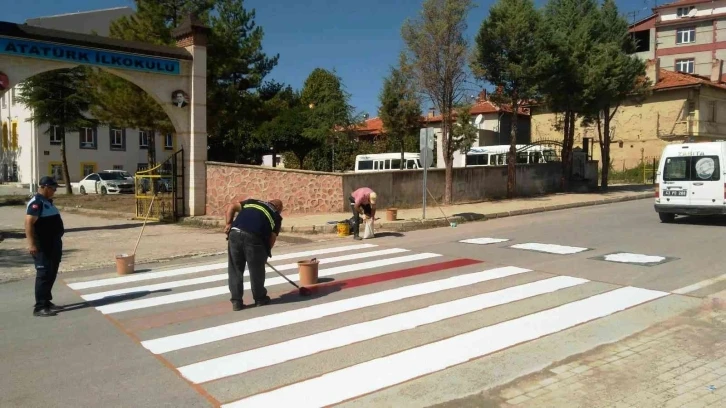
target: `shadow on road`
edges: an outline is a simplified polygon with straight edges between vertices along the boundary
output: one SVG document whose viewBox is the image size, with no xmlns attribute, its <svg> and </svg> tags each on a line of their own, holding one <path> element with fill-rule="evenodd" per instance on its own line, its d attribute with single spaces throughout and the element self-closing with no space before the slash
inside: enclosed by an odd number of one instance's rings
<svg viewBox="0 0 726 408">
<path fill-rule="evenodd" d="M 23 267 L 33 268 L 33 260 L 27 249 L 23 248 L 8 249 L 0 248 L 0 273 L 4 268 Z M 73 249 L 63 249 L 63 255 L 78 251 Z"/>
<path fill-rule="evenodd" d="M 402 237 L 405 235 L 404 234 L 397 232 L 376 232 L 375 234 L 375 238 L 394 237 Z"/>
<path fill-rule="evenodd" d="M 114 296 L 110 296 L 97 300 L 64 305 L 62 306 L 65 308 L 58 313 L 73 311 L 93 307 L 98 307 L 130 300 L 133 300 L 155 293 L 171 292 L 171 289 L 162 289 L 155 291 L 142 291 L 130 293 Z"/>
<path fill-rule="evenodd" d="M 705 226 L 717 227 L 721 228 L 726 226 L 726 216 L 718 215 L 712 216 L 684 216 L 676 217 L 673 223 L 674 224 L 694 225 Z"/>
<path fill-rule="evenodd" d="M 141 228 L 142 223 L 129 223 L 125 224 L 121 224 L 98 226 L 87 227 L 69 228 L 65 230 L 65 233 L 82 232 L 88 231 L 107 230 L 119 230 L 126 229 Z M 147 223 L 147 228 L 151 227 L 156 223 Z"/>
</svg>

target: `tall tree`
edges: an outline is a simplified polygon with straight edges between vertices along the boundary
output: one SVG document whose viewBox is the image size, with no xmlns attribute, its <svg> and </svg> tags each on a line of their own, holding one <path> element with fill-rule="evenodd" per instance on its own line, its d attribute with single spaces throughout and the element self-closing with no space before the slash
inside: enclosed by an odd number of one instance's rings
<svg viewBox="0 0 726 408">
<path fill-rule="evenodd" d="M 25 81 L 20 85 L 17 97 L 19 102 L 31 108 L 31 117 L 26 120 L 49 126 L 45 133 L 49 135 L 52 130 L 51 126 L 59 126 L 61 135 L 61 156 L 66 193 L 72 195 L 72 191 L 66 152 L 66 132 L 79 132 L 81 127 L 93 126 L 94 121 L 86 116 L 92 99 L 91 92 L 87 79 L 87 70 L 84 66 L 71 69 L 63 69 L 45 72 L 34 76 Z"/>
<path fill-rule="evenodd" d="M 352 114 L 352 108 L 348 103 L 350 95 L 344 91 L 340 77 L 336 73 L 320 68 L 315 68 L 305 80 L 301 94 L 302 103 L 310 109 L 309 121 L 304 131 L 305 137 L 319 142 L 324 145 L 316 149 L 320 153 L 327 151 L 330 146 L 330 155 L 328 161 L 320 160 L 315 160 L 315 170 L 322 171 L 333 171 L 341 169 L 342 162 L 346 160 L 344 156 L 335 157 L 336 145 L 336 140 L 340 134 L 347 134 L 346 130 L 350 130 L 353 123 Z M 338 150 L 345 145 L 345 139 Z"/>
<path fill-rule="evenodd" d="M 468 47 L 468 40 L 464 37 L 467 27 L 466 18 L 473 5 L 472 0 L 425 0 L 419 18 L 412 21 L 407 19 L 402 28 L 402 35 L 411 64 L 410 72 L 416 83 L 418 89 L 429 98 L 435 107 L 442 114 L 442 135 L 443 155 L 446 169 L 444 203 L 450 205 L 452 196 L 453 154 L 457 149 L 450 136 L 455 106 L 465 97 L 467 76 L 466 67 Z"/>
<path fill-rule="evenodd" d="M 541 78 L 540 50 L 543 45 L 540 36 L 541 18 L 532 0 L 501 0 L 490 8 L 488 17 L 483 21 L 475 41 L 476 44 L 472 62 L 472 70 L 478 78 L 488 81 L 497 87 L 497 91 L 492 96 L 493 101 L 510 107 L 513 111 L 508 160 L 507 196 L 511 198 L 516 194 L 516 174 L 515 170 L 518 115 L 522 101 L 532 100 L 538 95 L 537 87 Z"/>
<path fill-rule="evenodd" d="M 585 73 L 583 65 L 592 51 L 597 27 L 597 5 L 595 0 L 549 0 L 545 7 L 542 36 L 546 41 L 541 51 L 542 63 L 548 65 L 541 87 L 545 103 L 553 113 L 563 113 L 563 138 L 561 187 L 567 190 L 572 171 L 572 151 L 574 143 L 575 126 L 577 119 L 585 112 Z"/>
<path fill-rule="evenodd" d="M 383 87 L 379 97 L 380 105 L 378 114 L 383 123 L 385 133 L 390 145 L 400 149 L 401 154 L 400 169 L 405 169 L 405 161 L 404 156 L 407 138 L 417 134 L 421 126 L 421 119 L 422 113 L 420 101 L 411 79 L 400 69 L 392 68 L 388 77 L 384 79 Z"/>
<path fill-rule="evenodd" d="M 584 64 L 585 74 L 585 87 L 586 111 L 583 116 L 583 125 L 590 125 L 594 123 L 597 128 L 601 155 L 602 170 L 601 175 L 601 188 L 608 189 L 611 135 L 610 125 L 622 103 L 628 100 L 637 103 L 642 101 L 647 94 L 650 83 L 644 79 L 646 67 L 644 62 L 627 53 L 632 49 L 632 41 L 629 36 L 627 20 L 620 15 L 613 0 L 605 0 L 599 12 L 596 44 Z"/>
</svg>

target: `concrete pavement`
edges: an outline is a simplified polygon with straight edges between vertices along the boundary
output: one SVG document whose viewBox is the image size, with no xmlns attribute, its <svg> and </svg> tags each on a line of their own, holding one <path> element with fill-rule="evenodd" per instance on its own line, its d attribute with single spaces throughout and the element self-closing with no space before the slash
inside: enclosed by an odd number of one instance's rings
<svg viewBox="0 0 726 408">
<path fill-rule="evenodd" d="M 0 295 L 14 305 L 0 316 L 2 328 L 11 322 L 14 332 L 0 355 L 3 372 L 17 372 L 0 397 L 0 406 L 14 400 L 40 405 L 46 397 L 33 395 L 32 374 L 21 363 L 47 366 L 47 376 L 60 375 L 68 364 L 81 381 L 63 383 L 54 406 L 97 406 L 107 392 L 114 395 L 109 406 L 123 402 L 123 393 L 137 388 L 143 391 L 126 395 L 127 406 L 240 406 L 321 406 L 338 403 L 344 406 L 427 406 L 480 396 L 473 406 L 509 403 L 498 394 L 481 394 L 515 387 L 512 382 L 565 364 L 570 377 L 587 370 L 571 363 L 602 346 L 627 342 L 632 350 L 648 342 L 631 340 L 654 325 L 682 323 L 725 287 L 717 267 L 718 243 L 724 239 L 723 220 L 680 220 L 673 224 L 661 224 L 649 200 L 526 215 L 402 234 L 385 232 L 373 240 L 312 243 L 274 250 L 271 263 L 292 279 L 297 279 L 295 260 L 318 257 L 323 282 L 311 298 L 300 298 L 290 285 L 271 271 L 266 278 L 273 304 L 232 313 L 228 299 L 225 257 L 140 266 L 150 271 L 118 278 L 111 269 L 68 273 L 57 287 L 57 303 L 81 303 L 80 308 L 46 319 L 30 317 L 30 280 L 0 285 Z M 85 330 L 83 338 L 93 338 L 97 331 L 109 348 L 130 356 L 120 364 L 119 353 L 95 353 L 81 365 L 85 343 L 71 341 L 78 330 Z M 631 395 L 613 388 L 600 397 L 607 407 Z M 63 354 L 35 353 L 21 343 L 33 339 L 48 349 L 64 349 Z M 142 392 L 156 381 L 152 376 L 159 375 L 159 395 Z M 37 339 L 40 324 L 55 334 L 50 339 Z M 654 371 L 646 360 L 633 361 L 641 371 Z M 672 341 L 667 348 L 673 354 L 684 344 Z M 716 327 L 712 321 L 704 320 L 700 327 Z M 108 368 L 121 364 L 120 374 Z M 704 348 L 709 336 L 701 336 Z M 633 366 L 621 363 L 630 372 Z"/>
</svg>

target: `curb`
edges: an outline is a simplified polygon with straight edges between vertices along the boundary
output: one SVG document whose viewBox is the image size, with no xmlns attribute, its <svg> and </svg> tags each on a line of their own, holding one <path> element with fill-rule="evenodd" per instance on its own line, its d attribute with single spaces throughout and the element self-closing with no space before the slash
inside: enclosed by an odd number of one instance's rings
<svg viewBox="0 0 726 408">
<path fill-rule="evenodd" d="M 450 222 L 461 224 L 472 222 L 485 221 L 489 219 L 501 218 L 560 210 L 593 206 L 646 199 L 654 197 L 652 192 L 644 192 L 621 197 L 596 200 L 576 203 L 551 205 L 517 210 L 492 213 L 476 214 L 469 214 L 465 216 L 448 216 L 448 221 L 444 218 L 433 218 L 424 220 L 413 219 L 391 222 L 381 222 L 376 225 L 376 231 L 383 230 L 397 232 L 404 232 L 450 226 Z M 305 234 L 330 234 L 337 233 L 337 226 L 333 224 L 282 227 L 281 232 Z M 218 219 L 207 219 L 203 220 L 183 221 L 181 222 L 212 227 L 223 227 L 222 221 Z"/>
</svg>

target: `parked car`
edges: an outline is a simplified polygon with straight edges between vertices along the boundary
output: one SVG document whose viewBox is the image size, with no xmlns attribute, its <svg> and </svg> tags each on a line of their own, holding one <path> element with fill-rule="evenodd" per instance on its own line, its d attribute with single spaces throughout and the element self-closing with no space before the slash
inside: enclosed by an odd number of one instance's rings
<svg viewBox="0 0 726 408">
<path fill-rule="evenodd" d="M 100 172 L 90 174 L 79 182 L 79 190 L 81 194 L 95 193 L 104 195 L 107 194 L 134 193 L 134 185 L 133 181 L 130 181 L 117 172 Z"/>
<path fill-rule="evenodd" d="M 129 173 L 128 171 L 122 170 L 102 170 L 102 172 L 117 173 L 119 174 L 127 180 L 133 183 L 134 181 L 134 176 Z"/>
</svg>

